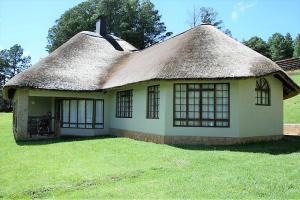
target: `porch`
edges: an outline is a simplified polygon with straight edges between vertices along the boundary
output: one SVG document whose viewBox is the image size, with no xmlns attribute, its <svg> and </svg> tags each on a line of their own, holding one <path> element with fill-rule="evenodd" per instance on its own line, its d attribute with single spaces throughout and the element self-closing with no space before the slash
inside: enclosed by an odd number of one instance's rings
<svg viewBox="0 0 300 200">
<path fill-rule="evenodd" d="M 104 129 L 104 99 L 88 97 L 84 98 L 74 95 L 74 93 L 52 92 L 46 94 L 36 90 L 31 91 L 22 90 L 18 90 L 13 101 L 14 107 L 13 127 L 15 138 L 19 140 L 45 139 L 63 136 L 87 136 L 108 135 L 108 128 Z"/>
</svg>

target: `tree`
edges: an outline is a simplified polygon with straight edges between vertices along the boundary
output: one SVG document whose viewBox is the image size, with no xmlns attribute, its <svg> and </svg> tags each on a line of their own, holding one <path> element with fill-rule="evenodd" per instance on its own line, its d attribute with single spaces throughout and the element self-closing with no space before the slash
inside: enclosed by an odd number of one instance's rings
<svg viewBox="0 0 300 200">
<path fill-rule="evenodd" d="M 294 42 L 294 46 L 293 57 L 300 57 L 300 34 L 298 34 L 295 39 Z"/>
<path fill-rule="evenodd" d="M 275 33 L 269 38 L 268 43 L 268 44 L 270 47 L 271 56 L 272 60 L 276 61 L 278 60 L 287 59 L 292 57 L 292 53 L 293 45 L 292 40 L 289 33 L 287 33 L 285 37 L 281 34 L 279 33 Z"/>
<path fill-rule="evenodd" d="M 0 51 L 0 103 L 0 111 L 9 109 L 10 104 L 9 104 L 3 100 L 2 95 L 2 88 L 5 84 L 7 80 L 11 78 L 17 74 L 30 66 L 31 57 L 29 56 L 24 56 L 23 53 L 23 49 L 20 45 L 16 44 L 9 49 L 5 49 Z"/>
<path fill-rule="evenodd" d="M 218 18 L 218 12 L 214 9 L 210 7 L 202 7 L 199 9 L 198 9 L 194 6 L 192 11 L 189 11 L 189 17 L 188 21 L 187 21 L 190 26 L 190 27 L 194 27 L 200 25 L 201 23 L 210 24 L 214 26 L 223 31 L 223 32 L 231 37 L 232 36 L 231 31 L 223 26 L 223 21 L 219 19 Z"/>
<path fill-rule="evenodd" d="M 195 7 L 197 6 L 195 6 L 194 5 L 192 10 L 188 10 L 188 13 L 189 17 L 187 21 L 187 22 L 191 28 L 196 26 L 200 24 L 201 23 L 200 14 L 199 10 Z"/>
<path fill-rule="evenodd" d="M 53 51 L 80 31 L 95 31 L 95 24 L 99 16 L 102 15 L 106 16 L 107 20 L 107 31 L 129 42 L 138 48 L 142 49 L 156 43 L 161 41 L 173 33 L 166 32 L 166 26 L 161 20 L 161 16 L 154 6 L 155 5 L 148 0 L 141 1 L 139 0 L 88 0 L 68 10 L 56 21 L 54 26 L 49 29 L 48 34 L 48 44 L 46 48 L 49 53 Z"/>
<path fill-rule="evenodd" d="M 0 51 L 0 58 L 1 58 L 4 71 L 4 74 L 6 78 L 6 80 L 11 78 L 17 74 L 30 66 L 31 57 L 29 56 L 24 56 L 23 53 L 23 49 L 20 45 L 16 44 L 9 49 L 5 49 Z"/>
<path fill-rule="evenodd" d="M 247 46 L 261 54 L 269 58 L 271 58 L 271 55 L 269 46 L 262 38 L 255 36 L 253 37 L 252 37 L 248 40 L 243 42 L 243 44 Z"/>
<path fill-rule="evenodd" d="M 288 58 L 292 58 L 293 56 L 294 47 L 293 40 L 290 34 L 291 33 L 287 33 L 285 37 L 285 47 L 286 57 Z"/>
</svg>

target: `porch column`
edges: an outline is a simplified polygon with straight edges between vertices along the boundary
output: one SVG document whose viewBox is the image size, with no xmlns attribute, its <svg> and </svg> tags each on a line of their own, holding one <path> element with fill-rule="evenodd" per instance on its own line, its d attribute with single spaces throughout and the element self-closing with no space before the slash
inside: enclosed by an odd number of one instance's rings
<svg viewBox="0 0 300 200">
<path fill-rule="evenodd" d="M 17 134 L 15 135 L 16 139 L 17 140 L 21 140 L 28 139 L 29 135 L 28 134 L 28 108 L 29 104 L 28 100 L 29 100 L 28 94 L 29 94 L 28 90 L 24 89 L 18 89 L 17 94 L 16 92 L 17 104 L 17 110 L 16 108 L 17 114 L 16 112 L 17 118 Z"/>
</svg>

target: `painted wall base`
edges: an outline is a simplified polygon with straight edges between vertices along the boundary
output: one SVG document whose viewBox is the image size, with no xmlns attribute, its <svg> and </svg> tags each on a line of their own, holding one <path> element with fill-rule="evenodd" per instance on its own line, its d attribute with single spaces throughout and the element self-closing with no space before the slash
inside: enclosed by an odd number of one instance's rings
<svg viewBox="0 0 300 200">
<path fill-rule="evenodd" d="M 283 138 L 283 135 L 258 136 L 248 137 L 235 138 L 231 137 L 214 137 L 192 136 L 164 136 L 145 133 L 128 131 L 126 130 L 115 129 L 111 129 L 111 134 L 114 136 L 121 137 L 125 137 L 141 141 L 151 142 L 160 144 L 181 145 L 197 145 L 201 144 L 206 145 L 224 145 L 243 144 L 257 142 L 268 141 L 272 141 L 279 140 Z"/>
</svg>

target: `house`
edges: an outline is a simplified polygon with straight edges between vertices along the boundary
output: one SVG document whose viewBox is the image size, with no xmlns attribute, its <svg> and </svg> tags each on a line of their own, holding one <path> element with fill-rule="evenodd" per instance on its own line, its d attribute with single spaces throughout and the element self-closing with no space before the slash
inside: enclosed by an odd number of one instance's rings
<svg viewBox="0 0 300 200">
<path fill-rule="evenodd" d="M 293 71 L 300 70 L 300 57 L 296 57 L 298 58 L 293 58 L 287 59 L 276 61 L 276 64 L 280 66 L 281 68 L 287 72 L 291 72 Z"/>
<path fill-rule="evenodd" d="M 45 58 L 30 68 L 11 79 L 4 87 L 4 96 L 12 100 L 14 105 L 13 130 L 16 140 L 25 140 L 45 137 L 74 136 L 93 136 L 104 135 L 123 136 L 140 140 L 170 144 L 233 144 L 257 141 L 274 140 L 280 139 L 283 134 L 283 100 L 299 94 L 299 87 L 276 63 L 229 37 L 213 26 L 206 24 L 198 26 L 160 43 L 140 51 L 125 41 L 115 36 L 107 34 L 104 21 L 97 21 L 96 32 L 80 32 Z"/>
</svg>

